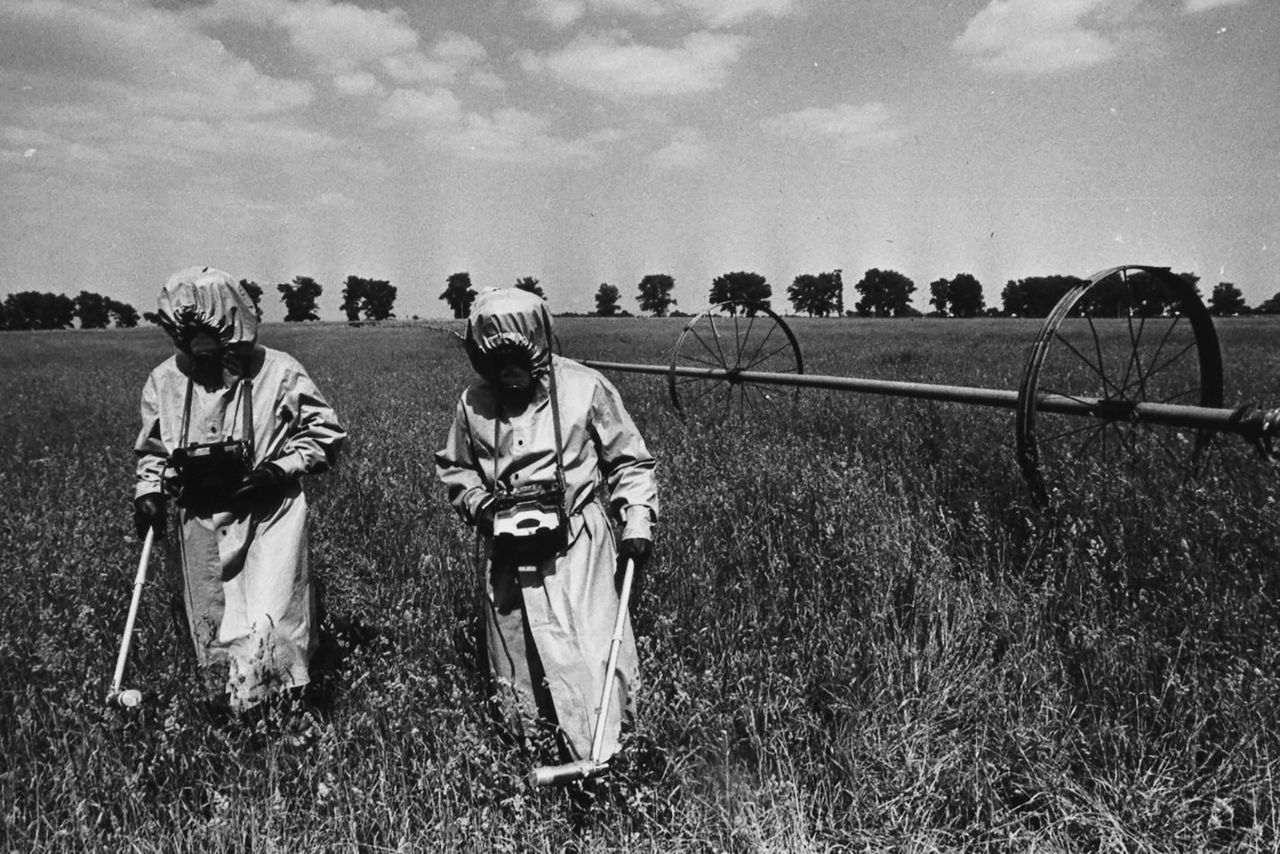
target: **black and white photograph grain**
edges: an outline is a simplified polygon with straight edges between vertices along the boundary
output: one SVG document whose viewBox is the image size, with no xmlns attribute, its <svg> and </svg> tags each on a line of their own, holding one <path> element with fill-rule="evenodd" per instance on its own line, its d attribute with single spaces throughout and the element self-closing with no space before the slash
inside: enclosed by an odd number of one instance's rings
<svg viewBox="0 0 1280 854">
<path fill-rule="evenodd" d="M 1 0 L 0 42 L 0 854 L 1159 854 L 1280 852 L 1280 2 L 1260 0 Z"/>
</svg>

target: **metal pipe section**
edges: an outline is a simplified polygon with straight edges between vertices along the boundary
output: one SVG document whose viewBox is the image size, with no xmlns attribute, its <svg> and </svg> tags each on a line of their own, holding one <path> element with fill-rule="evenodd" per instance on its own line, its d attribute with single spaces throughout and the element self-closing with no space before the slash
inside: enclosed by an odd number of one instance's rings
<svg viewBox="0 0 1280 854">
<path fill-rule="evenodd" d="M 1020 395 L 1017 391 L 821 375 L 758 372 L 678 366 L 665 366 L 581 360 L 582 364 L 595 369 L 657 375 L 674 374 L 678 376 L 718 381 L 826 389 L 1015 409 Z M 1041 391 L 1036 398 L 1037 409 L 1042 412 L 1093 417 L 1106 420 L 1141 422 L 1186 428 L 1233 432 L 1254 440 L 1262 436 L 1263 412 L 1181 405 L 1074 397 Z"/>
</svg>

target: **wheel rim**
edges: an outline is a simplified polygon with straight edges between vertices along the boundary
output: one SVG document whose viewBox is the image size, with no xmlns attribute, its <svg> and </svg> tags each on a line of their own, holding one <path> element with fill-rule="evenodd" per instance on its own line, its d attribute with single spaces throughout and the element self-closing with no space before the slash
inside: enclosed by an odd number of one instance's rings
<svg viewBox="0 0 1280 854">
<path fill-rule="evenodd" d="M 684 418 L 726 419 L 731 417 L 742 420 L 783 403 L 792 404 L 797 398 L 800 389 L 748 382 L 736 376 L 744 372 L 803 374 L 803 360 L 797 340 L 786 322 L 765 304 L 735 300 L 712 305 L 687 323 L 675 346 L 668 376 L 668 388 L 673 407 Z M 731 376 L 715 379 L 680 374 L 680 369 L 725 371 Z"/>
<path fill-rule="evenodd" d="M 1104 477 L 1119 466 L 1146 479 L 1186 478 L 1193 473 L 1209 441 L 1210 432 L 1147 425 L 1135 416 L 1134 404 L 1146 402 L 1221 407 L 1223 394 L 1221 354 L 1211 319 L 1192 284 L 1162 267 L 1126 266 L 1104 270 L 1065 294 L 1047 317 L 1031 352 L 1019 391 L 1016 428 L 1019 465 L 1038 502 L 1049 505 L 1052 490 L 1065 479 L 1069 470 L 1089 469 Z M 1039 408 L 1039 396 L 1046 392 L 1079 400 L 1102 400 L 1099 417 L 1050 413 Z"/>
</svg>

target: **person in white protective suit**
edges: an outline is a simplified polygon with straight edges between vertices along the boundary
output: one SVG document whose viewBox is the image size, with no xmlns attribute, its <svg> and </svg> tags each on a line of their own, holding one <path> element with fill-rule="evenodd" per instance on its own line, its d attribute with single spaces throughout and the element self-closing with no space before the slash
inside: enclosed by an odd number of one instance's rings
<svg viewBox="0 0 1280 854">
<path fill-rule="evenodd" d="M 218 668 L 227 667 L 225 702 L 234 713 L 251 709 L 275 692 L 303 687 L 310 681 L 309 661 L 317 645 L 316 600 L 308 569 L 307 507 L 300 476 L 322 472 L 334 465 L 346 435 L 334 413 L 300 363 L 288 354 L 257 344 L 257 314 L 246 292 L 227 273 L 204 266 L 180 270 L 164 285 L 158 299 L 158 318 L 179 351 L 151 371 L 141 396 L 141 429 L 136 444 L 135 522 L 141 538 L 149 527 L 164 533 L 167 497 L 175 498 L 185 610 L 198 661 L 212 678 Z"/>
<path fill-rule="evenodd" d="M 574 759 L 588 758 L 619 599 L 620 558 L 631 558 L 640 572 L 652 553 L 652 530 L 658 511 L 654 461 L 613 385 L 597 371 L 551 353 L 551 318 L 541 298 L 519 289 L 490 289 L 478 295 L 468 325 L 466 344 L 471 363 L 482 379 L 464 391 L 444 447 L 436 455 L 437 472 L 458 515 L 481 531 L 486 598 L 485 641 L 500 708 L 507 723 L 525 738 L 534 734 L 537 720 L 557 724 L 562 748 Z M 628 620 L 618 660 L 602 760 L 617 752 L 623 718 L 634 713 L 640 674 L 634 637 Z M 506 523 L 524 510 L 559 529 L 529 545 L 518 544 L 501 534 Z M 616 541 L 611 517 L 622 524 Z"/>
</svg>

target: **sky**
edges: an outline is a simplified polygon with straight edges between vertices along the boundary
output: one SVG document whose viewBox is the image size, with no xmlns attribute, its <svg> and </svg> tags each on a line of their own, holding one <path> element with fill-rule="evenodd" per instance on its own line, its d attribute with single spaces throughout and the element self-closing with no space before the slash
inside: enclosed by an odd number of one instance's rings
<svg viewBox="0 0 1280 854">
<path fill-rule="evenodd" d="M 1253 306 L 1280 291 L 1280 8 L 1278 0 L 623 0 L 191 0 L 2 0 L 0 21 L 0 295 L 27 290 L 102 293 L 151 311 L 161 284 L 181 267 L 206 264 L 266 285 L 266 320 L 284 316 L 272 284 L 307 275 L 323 284 L 322 316 L 336 320 L 345 277 L 387 279 L 398 288 L 397 316 L 446 316 L 440 296 L 449 274 L 467 272 L 478 289 L 537 277 L 555 311 L 590 311 L 601 282 L 618 287 L 629 310 L 645 274 L 671 274 L 680 310 L 699 310 L 716 275 L 741 269 L 765 275 L 779 300 L 796 276 L 843 269 L 848 304 L 863 273 L 871 267 L 900 271 L 917 283 L 916 305 L 925 309 L 931 281 L 971 272 L 994 305 L 1006 281 L 1037 275 L 1087 275 L 1117 264 L 1151 264 L 1200 275 L 1202 292 L 1230 280 Z"/>
</svg>

